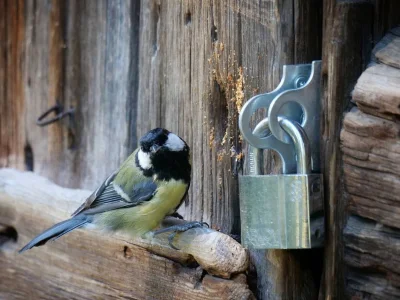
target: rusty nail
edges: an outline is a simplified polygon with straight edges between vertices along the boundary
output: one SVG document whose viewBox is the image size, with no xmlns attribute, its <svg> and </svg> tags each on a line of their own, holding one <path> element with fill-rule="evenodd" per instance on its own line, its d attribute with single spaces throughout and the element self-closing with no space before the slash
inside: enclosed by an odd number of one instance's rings
<svg viewBox="0 0 400 300">
<path fill-rule="evenodd" d="M 72 116 L 76 110 L 72 107 L 66 111 L 63 111 L 63 106 L 57 102 L 54 106 L 51 107 L 38 117 L 36 124 L 43 127 L 60 120 L 66 117 L 67 116 Z M 50 119 L 45 119 L 49 114 L 54 111 L 56 114 L 56 116 Z"/>
</svg>

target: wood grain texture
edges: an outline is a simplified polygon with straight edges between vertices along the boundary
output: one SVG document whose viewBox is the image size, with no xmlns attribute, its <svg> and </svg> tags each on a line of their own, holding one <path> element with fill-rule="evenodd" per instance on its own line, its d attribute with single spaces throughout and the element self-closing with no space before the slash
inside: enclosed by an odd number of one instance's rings
<svg viewBox="0 0 400 300">
<path fill-rule="evenodd" d="M 342 234 L 346 217 L 346 200 L 343 196 L 342 172 L 342 159 L 339 144 L 340 131 L 343 113 L 351 108 L 351 93 L 357 79 L 368 64 L 372 48 L 383 36 L 387 31 L 400 22 L 400 17 L 398 13 L 398 1 L 383 0 L 367 1 L 362 0 L 348 1 L 329 0 L 324 2 L 323 54 L 322 58 L 323 64 L 322 78 L 323 86 L 323 111 L 324 119 L 322 123 L 323 149 L 322 153 L 325 187 L 325 206 L 327 214 L 327 235 L 324 265 L 324 273 L 320 293 L 320 299 L 344 299 L 345 287 L 343 260 L 343 243 Z"/>
<path fill-rule="evenodd" d="M 238 188 L 235 173 L 236 156 L 248 147 L 241 141 L 237 127 L 238 112 L 242 104 L 254 94 L 270 91 L 278 85 L 283 64 L 308 62 L 321 56 L 322 1 L 290 0 L 241 1 L 235 0 L 211 1 L 180 0 L 122 1 L 112 0 L 24 1 L 2 1 L 0 13 L 6 16 L 0 19 L 0 47 L 5 55 L 0 55 L 0 165 L 31 169 L 63 186 L 93 189 L 126 158 L 144 132 L 154 126 L 164 126 L 178 133 L 188 141 L 193 151 L 193 181 L 188 200 L 180 211 L 188 220 L 202 220 L 225 232 L 239 232 Z M 398 21 L 398 1 L 383 0 L 367 1 L 363 0 L 345 1 L 328 0 L 324 2 L 323 51 L 324 114 L 323 129 L 324 147 L 323 152 L 328 231 L 322 295 L 329 299 L 342 297 L 344 278 L 341 274 L 342 256 L 342 234 L 345 202 L 341 195 L 341 155 L 339 149 L 339 133 L 342 115 L 350 104 L 350 93 L 356 80 L 367 64 L 372 45 Z M 318 265 L 315 253 L 303 256 L 296 252 L 270 251 L 251 255 L 256 268 L 258 296 L 262 299 L 313 298 L 319 283 L 309 265 Z M 67 119 L 44 128 L 35 127 L 36 118 L 57 100 L 66 107 L 76 107 L 75 121 L 71 125 Z M 269 153 L 266 157 L 268 167 L 280 167 Z"/>
<path fill-rule="evenodd" d="M 53 180 L 62 186 L 93 189 L 126 158 L 144 132 L 155 126 L 163 126 L 179 134 L 190 143 L 193 153 L 193 179 L 188 200 L 180 211 L 188 220 L 202 220 L 225 232 L 239 233 L 238 188 L 236 174 L 236 160 L 247 147 L 241 140 L 237 126 L 238 114 L 245 100 L 256 94 L 273 90 L 280 81 L 283 64 L 304 63 L 320 58 L 321 44 L 322 1 L 318 0 L 258 1 L 252 0 L 192 1 L 105 1 L 54 1 L 40 1 L 26 1 L 23 22 L 19 27 L 26 32 L 22 44 L 24 67 L 19 86 L 24 96 L 23 129 L 18 129 L 29 145 L 34 171 Z M 313 254 L 303 256 L 285 251 L 257 252 L 258 296 L 262 299 L 311 299 L 316 294 L 318 281 L 307 266 Z M 44 128 L 35 127 L 35 119 L 57 100 L 67 108 L 73 106 L 76 110 L 73 124 L 67 119 Z M 280 167 L 272 155 L 267 155 L 268 165 Z M 21 146 L 11 146 L 13 153 L 19 153 Z"/>
<path fill-rule="evenodd" d="M 118 166 L 136 146 L 136 133 L 132 131 L 132 123 L 135 123 L 135 109 L 127 110 L 127 108 L 135 107 L 136 95 L 133 90 L 137 84 L 137 29 L 139 9 L 137 2 L 123 1 L 27 1 L 26 24 L 27 32 L 25 56 L 27 63 L 24 78 L 25 93 L 28 97 L 26 104 L 27 139 L 32 147 L 35 164 L 35 171 L 52 179 L 64 186 L 94 188 Z M 76 110 L 73 123 L 67 119 L 43 128 L 35 126 L 36 117 L 57 101 L 67 109 L 73 106 Z"/>
<path fill-rule="evenodd" d="M 356 216 L 350 216 L 344 231 L 345 251 L 345 259 L 348 269 L 346 273 L 347 291 L 348 298 L 355 299 L 398 299 L 400 296 L 400 275 L 399 271 L 400 259 L 400 230 L 387 226 L 383 226 L 378 222 Z"/>
<path fill-rule="evenodd" d="M 389 39 L 387 46 L 380 50 L 375 54 L 378 60 L 382 63 L 396 68 L 400 68 L 400 59 L 398 54 L 400 50 L 400 37 L 393 34 L 389 34 L 385 36 Z"/>
<path fill-rule="evenodd" d="M 399 254 L 400 236 L 400 224 L 399 220 L 400 210 L 399 196 L 400 172 L 400 127 L 398 123 L 398 107 L 400 103 L 400 87 L 397 82 L 400 77 L 400 69 L 393 67 L 398 53 L 392 51 L 395 46 L 393 34 L 389 34 L 377 46 L 373 52 L 376 57 L 375 62 L 385 62 L 391 66 L 380 64 L 373 65 L 363 72 L 354 89 L 353 98 L 358 107 L 353 109 L 345 115 L 341 137 L 341 147 L 343 155 L 344 182 L 348 204 L 347 211 L 350 215 L 344 230 L 344 259 L 347 269 L 345 276 L 347 297 L 354 299 L 397 299 L 400 295 L 400 262 L 397 258 Z"/>
<path fill-rule="evenodd" d="M 322 132 L 322 164 L 325 186 L 326 235 L 324 267 L 324 275 L 321 282 L 320 299 L 344 299 L 343 248 L 342 232 L 345 220 L 345 202 L 343 197 L 342 174 L 342 164 L 339 139 L 343 112 L 347 110 L 350 102 L 350 94 L 355 82 L 368 62 L 371 46 L 368 42 L 372 37 L 373 19 L 372 21 L 373 5 L 366 1 L 342 1 L 330 0 L 324 2 L 324 15 L 322 71 L 323 99 L 322 105 L 323 109 Z"/>
<path fill-rule="evenodd" d="M 206 1 L 201 4 L 197 1 L 143 1 L 142 12 L 149 16 L 141 21 L 140 45 L 141 49 L 139 67 L 142 72 L 139 80 L 138 129 L 138 137 L 155 126 L 162 126 L 178 133 L 188 141 L 192 150 L 193 167 L 192 181 L 189 198 L 197 201 L 188 201 L 181 213 L 191 219 L 206 221 L 226 232 L 231 232 L 235 221 L 238 217 L 237 185 L 232 168 L 234 158 L 231 158 L 231 146 L 240 151 L 236 123 L 238 114 L 234 98 L 236 81 L 239 75 L 239 64 L 236 58 L 237 45 L 222 44 L 222 35 L 228 32 L 226 27 L 215 20 L 219 18 L 229 18 L 231 23 L 237 20 L 237 14 L 223 4 L 216 3 L 217 8 L 210 2 Z M 232 87 L 221 86 L 213 76 L 227 78 L 230 71 Z M 219 74 L 219 64 L 224 64 L 225 70 L 224 74 Z M 228 54 L 232 56 L 228 65 Z M 234 37 L 238 32 L 232 31 Z"/>
<path fill-rule="evenodd" d="M 25 167 L 24 155 L 25 147 L 29 148 L 25 143 L 24 120 L 24 101 L 25 96 L 23 92 L 22 81 L 21 77 L 23 73 L 24 63 L 22 59 L 24 48 L 23 46 L 25 37 L 24 18 L 24 1 L 1 1 L 0 6 L 0 103 L 0 166 L 11 166 L 21 168 Z"/>
<path fill-rule="evenodd" d="M 94 188 L 113 170 L 117 167 L 136 146 L 137 141 L 135 128 L 136 106 L 138 43 L 139 1 L 66 1 L 46 0 L 44 1 L 1 1 L 1 13 L 6 14 L 1 19 L 2 48 L 5 54 L 0 58 L 2 119 L 1 166 L 11 166 L 33 170 L 48 177 L 65 186 Z M 74 123 L 66 119 L 43 128 L 35 125 L 37 117 L 57 102 L 67 109 L 73 106 L 76 110 Z"/>
<path fill-rule="evenodd" d="M 181 251 L 172 250 L 167 244 L 167 236 L 145 240 L 139 239 L 135 241 L 122 234 L 111 236 L 102 232 L 86 230 L 78 230 L 54 242 L 42 247 L 33 249 L 23 254 L 16 254 L 16 250 L 45 228 L 68 217 L 68 211 L 72 211 L 91 192 L 84 190 L 77 190 L 62 188 L 43 178 L 32 173 L 24 173 L 9 169 L 2 169 L 0 173 L 0 223 L 18 231 L 18 243 L 10 242 L 3 244 L 0 250 L 0 262 L 3 271 L 0 275 L 0 298 L 8 299 L 160 299 L 254 299 L 248 287 L 245 274 L 234 275 L 231 281 L 209 275 L 201 268 L 189 268 L 165 258 L 151 254 L 146 249 L 165 255 L 173 253 L 171 258 L 182 263 L 191 262 L 193 257 L 212 274 L 229 276 L 234 266 L 247 261 L 244 249 L 230 237 L 208 229 L 198 229 L 190 230 L 176 238 L 176 246 L 183 247 Z M 235 273 L 243 272 L 247 267 L 244 263 Z M 235 251 L 241 248 L 241 254 Z M 208 236 L 206 243 L 203 236 Z M 220 262 L 215 264 L 217 258 Z"/>
<path fill-rule="evenodd" d="M 391 30 L 396 26 L 400 25 L 400 18 L 398 12 L 400 9 L 400 2 L 395 0 L 372 0 L 371 2 L 374 7 L 373 18 L 374 16 L 373 33 L 373 44 L 375 45 Z"/>
<path fill-rule="evenodd" d="M 236 155 L 248 147 L 240 140 L 237 126 L 238 114 L 243 103 L 255 94 L 273 90 L 279 83 L 283 64 L 303 63 L 320 58 L 320 45 L 317 40 L 321 30 L 321 1 L 141 1 L 140 49 L 139 68 L 142 72 L 139 79 L 138 136 L 154 126 L 163 126 L 175 131 L 188 140 L 193 152 L 193 178 L 188 201 L 180 211 L 188 219 L 205 221 L 225 232 L 238 232 L 239 219 L 237 182 L 234 173 Z M 314 299 L 317 290 L 313 274 L 307 266 L 307 260 L 287 251 L 253 252 L 251 256 L 256 269 L 258 295 L 259 299 Z"/>
<path fill-rule="evenodd" d="M 400 73 L 399 69 L 383 64 L 378 64 L 367 69 L 359 78 L 353 94 L 353 99 L 361 110 L 369 114 L 385 118 L 385 119 L 394 120 L 398 119 L 400 114 Z M 382 49 L 375 54 L 382 53 L 386 48 Z M 398 52 L 393 52 L 394 57 L 398 55 Z M 390 47 L 391 43 L 386 46 Z M 400 52 L 400 44 L 398 49 Z"/>
<path fill-rule="evenodd" d="M 400 192 L 400 168 L 399 164 L 400 160 L 400 139 L 399 141 L 400 127 L 398 124 L 365 114 L 356 109 L 347 114 L 344 120 L 344 126 L 341 135 L 346 189 L 348 193 L 349 207 L 349 211 L 357 215 L 370 219 L 378 221 L 382 224 L 393 227 L 400 228 L 400 222 L 399 217 L 400 209 L 400 205 L 398 196 Z"/>
</svg>

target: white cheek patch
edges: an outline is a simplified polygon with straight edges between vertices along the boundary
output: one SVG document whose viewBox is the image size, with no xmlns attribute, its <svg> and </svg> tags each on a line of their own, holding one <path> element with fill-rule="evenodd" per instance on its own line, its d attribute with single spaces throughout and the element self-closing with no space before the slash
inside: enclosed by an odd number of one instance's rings
<svg viewBox="0 0 400 300">
<path fill-rule="evenodd" d="M 152 166 L 151 160 L 150 158 L 150 154 L 148 153 L 146 153 L 141 150 L 139 150 L 138 155 L 138 160 L 139 164 L 142 169 L 146 169 L 146 170 L 151 168 Z"/>
<path fill-rule="evenodd" d="M 170 133 L 169 132 L 167 141 L 165 142 L 165 146 L 169 148 L 170 151 L 182 151 L 185 146 L 185 144 L 176 134 Z"/>
</svg>

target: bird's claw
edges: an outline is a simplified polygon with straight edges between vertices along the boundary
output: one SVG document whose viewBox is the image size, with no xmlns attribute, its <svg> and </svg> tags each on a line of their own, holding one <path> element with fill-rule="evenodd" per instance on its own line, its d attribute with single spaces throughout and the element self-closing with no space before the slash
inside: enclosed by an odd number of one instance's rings
<svg viewBox="0 0 400 300">
<path fill-rule="evenodd" d="M 190 222 L 183 224 L 175 225 L 165 228 L 160 229 L 153 232 L 154 235 L 157 235 L 163 233 L 172 231 L 172 233 L 168 236 L 168 240 L 170 247 L 176 250 L 181 250 L 173 245 L 173 241 L 177 233 L 184 232 L 190 229 L 195 228 L 199 228 L 205 226 L 209 228 L 209 224 L 205 222 L 193 221 L 195 222 Z"/>
</svg>

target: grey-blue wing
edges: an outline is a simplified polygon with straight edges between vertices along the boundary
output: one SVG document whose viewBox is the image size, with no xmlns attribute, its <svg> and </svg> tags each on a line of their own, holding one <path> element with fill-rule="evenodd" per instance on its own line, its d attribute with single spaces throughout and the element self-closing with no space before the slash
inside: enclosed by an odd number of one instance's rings
<svg viewBox="0 0 400 300">
<path fill-rule="evenodd" d="M 92 193 L 86 200 L 77 210 L 73 212 L 71 216 L 73 217 L 77 215 L 86 209 L 87 209 L 93 205 L 93 204 L 98 198 L 113 181 L 115 178 L 118 172 L 116 171 L 110 175 L 102 184 L 99 188 Z"/>
<path fill-rule="evenodd" d="M 50 228 L 36 237 L 19 251 L 21 252 L 44 244 L 49 240 L 53 240 L 57 239 L 71 231 L 84 225 L 91 222 L 94 214 L 102 213 L 107 211 L 139 205 L 139 204 L 152 199 L 157 189 L 157 185 L 151 180 L 145 180 L 137 183 L 128 191 L 123 191 L 120 187 L 116 185 L 118 192 L 114 188 L 113 180 L 116 176 L 116 172 L 108 178 L 104 182 L 78 209 L 73 215 L 71 219 L 59 223 Z"/>
<path fill-rule="evenodd" d="M 135 185 L 130 195 L 129 194 L 130 201 L 128 201 L 119 195 L 114 189 L 113 185 L 108 186 L 102 194 L 94 201 L 90 207 L 82 212 L 86 215 L 96 214 L 112 210 L 123 208 L 132 207 L 149 200 L 153 197 L 156 192 L 157 186 L 153 181 L 145 181 Z"/>
<path fill-rule="evenodd" d="M 113 183 L 115 175 L 109 177 L 96 192 L 93 193 L 86 201 L 73 215 L 74 216 L 80 214 L 91 215 L 108 211 L 123 208 L 135 206 L 143 202 L 148 201 L 153 197 L 156 192 L 157 186 L 152 180 L 143 181 L 135 185 L 131 191 L 123 196 L 121 195 L 121 191 L 116 190 Z"/>
</svg>

